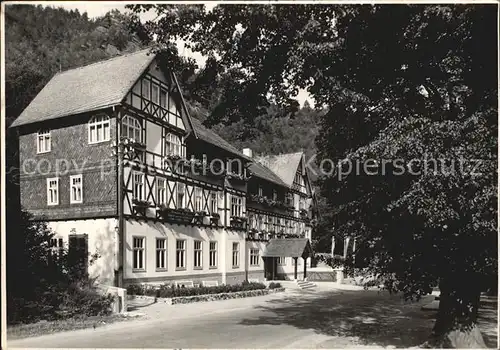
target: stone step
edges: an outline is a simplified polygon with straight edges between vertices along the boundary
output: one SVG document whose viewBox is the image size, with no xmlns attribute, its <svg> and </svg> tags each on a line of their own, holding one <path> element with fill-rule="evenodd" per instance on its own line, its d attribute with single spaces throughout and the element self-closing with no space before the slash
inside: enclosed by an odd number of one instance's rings
<svg viewBox="0 0 500 350">
<path fill-rule="evenodd" d="M 307 290 L 315 289 L 317 286 L 317 285 L 311 282 L 307 281 L 297 281 L 297 286 L 298 284 L 299 288 Z"/>
</svg>

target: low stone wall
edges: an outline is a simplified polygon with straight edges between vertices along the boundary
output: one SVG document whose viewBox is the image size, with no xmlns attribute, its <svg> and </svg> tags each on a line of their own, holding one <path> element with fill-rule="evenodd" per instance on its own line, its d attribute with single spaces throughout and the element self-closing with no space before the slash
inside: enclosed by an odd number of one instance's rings
<svg viewBox="0 0 500 350">
<path fill-rule="evenodd" d="M 307 280 L 310 281 L 314 281 L 319 282 L 321 281 L 336 282 L 337 280 L 336 272 L 332 270 L 333 271 L 308 271 L 307 276 Z"/>
<path fill-rule="evenodd" d="M 260 289 L 256 290 L 227 293 L 210 294 L 191 296 L 187 296 L 168 298 L 162 298 L 150 296 L 130 295 L 130 299 L 135 299 L 144 300 L 152 302 L 165 303 L 168 305 L 181 304 L 185 304 L 199 302 L 233 299 L 260 296 L 285 291 L 285 288 L 277 288 L 273 289 Z"/>
</svg>

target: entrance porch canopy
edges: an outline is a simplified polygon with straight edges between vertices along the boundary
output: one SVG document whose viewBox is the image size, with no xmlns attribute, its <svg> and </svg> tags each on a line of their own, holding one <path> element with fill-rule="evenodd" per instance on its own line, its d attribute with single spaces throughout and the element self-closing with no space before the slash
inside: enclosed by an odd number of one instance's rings
<svg viewBox="0 0 500 350">
<path fill-rule="evenodd" d="M 275 239 L 270 239 L 263 252 L 262 257 L 290 257 L 297 258 L 301 257 L 305 259 L 309 257 L 313 257 L 313 251 L 309 239 L 305 238 L 273 238 Z"/>
</svg>

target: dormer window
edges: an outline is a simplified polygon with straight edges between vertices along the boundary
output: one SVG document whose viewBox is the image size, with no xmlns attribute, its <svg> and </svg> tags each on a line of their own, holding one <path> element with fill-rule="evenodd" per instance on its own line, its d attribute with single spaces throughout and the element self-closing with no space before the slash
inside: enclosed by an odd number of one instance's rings
<svg viewBox="0 0 500 350">
<path fill-rule="evenodd" d="M 37 133 L 37 153 L 46 153 L 51 151 L 51 137 L 50 130 L 45 130 Z"/>
<path fill-rule="evenodd" d="M 142 142 L 142 130 L 140 122 L 135 118 L 127 115 L 123 117 L 122 121 L 121 136 L 124 137 L 128 138 L 133 139 L 137 142 Z"/>
<path fill-rule="evenodd" d="M 110 140 L 110 119 L 107 115 L 102 114 L 95 116 L 89 121 L 88 126 L 89 142 L 90 144 L 102 142 Z"/>
</svg>

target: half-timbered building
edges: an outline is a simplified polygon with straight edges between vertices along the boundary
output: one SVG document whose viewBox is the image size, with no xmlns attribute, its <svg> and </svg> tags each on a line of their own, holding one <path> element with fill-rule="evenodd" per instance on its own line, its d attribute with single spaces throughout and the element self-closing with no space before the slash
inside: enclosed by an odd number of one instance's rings
<svg viewBox="0 0 500 350">
<path fill-rule="evenodd" d="M 237 283 L 247 279 L 289 277 L 293 271 L 291 259 L 284 257 L 263 258 L 267 242 L 271 238 L 289 239 L 293 236 L 311 239 L 311 190 L 302 153 L 266 157 L 262 159 L 253 158 L 250 150 L 240 151 L 190 116 L 176 78 L 160 55 L 145 50 L 59 73 L 53 77 L 13 124 L 19 134 L 21 204 L 38 218 L 46 220 L 56 234 L 54 246 L 67 245 L 71 255 L 81 260 L 92 259 L 87 271 L 105 283 L 120 286 L 132 283 L 157 283 L 189 281 L 196 283 Z"/>
</svg>

